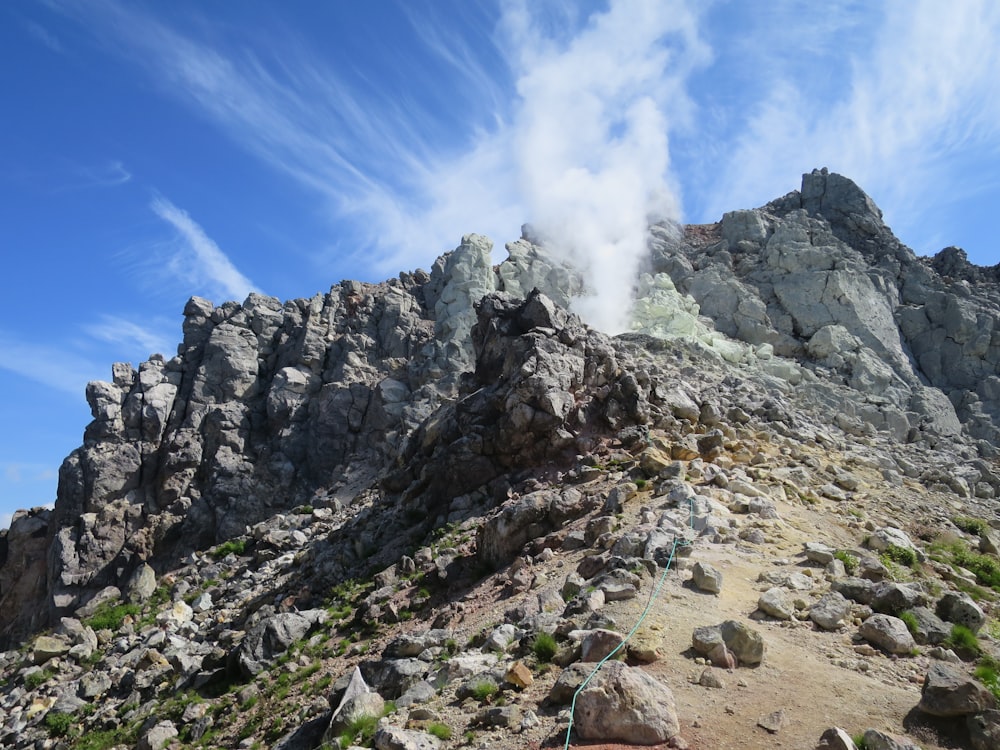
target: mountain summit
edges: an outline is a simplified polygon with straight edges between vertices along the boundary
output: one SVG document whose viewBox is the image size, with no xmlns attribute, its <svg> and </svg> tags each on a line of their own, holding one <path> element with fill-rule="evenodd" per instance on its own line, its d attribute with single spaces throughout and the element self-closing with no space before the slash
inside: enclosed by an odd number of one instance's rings
<svg viewBox="0 0 1000 750">
<path fill-rule="evenodd" d="M 1000 268 L 973 267 L 957 247 L 921 259 L 892 235 L 873 200 L 846 177 L 818 170 L 803 176 L 802 188 L 756 209 L 728 212 L 715 225 L 652 225 L 648 258 L 631 300 L 605 301 L 630 309 L 632 331 L 612 337 L 590 328 L 571 310 L 588 281 L 523 234 L 494 266 L 490 240 L 473 234 L 431 266 L 379 284 L 345 281 L 314 297 L 284 302 L 257 294 L 216 307 L 200 297 L 187 302 L 178 354 L 112 366 L 112 379 L 86 387 L 93 420 L 61 469 L 55 508 L 19 512 L 0 538 L 0 630 L 2 672 L 0 743 L 10 747 L 317 747 L 344 734 L 385 748 L 457 746 L 459 729 L 473 746 L 537 747 L 567 731 L 567 697 L 639 620 L 644 627 L 577 702 L 573 730 L 580 739 L 692 747 L 751 747 L 776 733 L 795 746 L 851 747 L 830 725 L 874 733 L 867 746 L 907 733 L 924 747 L 996 747 L 1000 623 L 990 617 L 1000 583 L 996 450 L 1000 429 Z M 638 599 L 658 595 L 670 603 L 642 614 Z"/>
</svg>

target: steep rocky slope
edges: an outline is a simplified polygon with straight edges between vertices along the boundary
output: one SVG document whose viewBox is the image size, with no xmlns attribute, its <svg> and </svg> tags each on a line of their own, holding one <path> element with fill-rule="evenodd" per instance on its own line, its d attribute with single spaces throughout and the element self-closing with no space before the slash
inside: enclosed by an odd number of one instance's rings
<svg viewBox="0 0 1000 750">
<path fill-rule="evenodd" d="M 652 227 L 648 271 L 639 282 L 633 333 L 611 338 L 586 327 L 565 308 L 583 288 L 580 278 L 523 237 L 495 267 L 487 239 L 471 235 L 432 267 L 377 285 L 342 282 L 325 295 L 284 303 L 254 294 L 242 304 L 189 301 L 178 356 L 113 367 L 113 381 L 87 386 L 94 420 L 62 468 L 56 509 L 21 512 L 0 541 L 0 623 L 8 652 L 3 654 L 0 742 L 8 746 L 316 746 L 347 729 L 339 703 L 356 664 L 369 689 L 350 699 L 383 719 L 378 747 L 432 747 L 449 730 L 444 746 L 523 747 L 560 742 L 567 725 L 566 693 L 588 663 L 643 618 L 624 651 L 632 668 L 601 673 L 574 713 L 577 737 L 699 747 L 769 747 L 773 741 L 812 748 L 828 726 L 904 734 L 923 747 L 991 746 L 998 724 L 990 691 L 967 679 L 977 659 L 980 678 L 990 683 L 1000 629 L 991 613 L 1000 577 L 995 450 L 1000 402 L 997 269 L 973 268 L 956 248 L 922 260 L 892 236 L 871 200 L 846 178 L 816 170 L 794 192 L 757 210 L 732 212 L 715 225 Z M 659 733 L 611 726 L 631 711 Z M 636 698 L 632 708 L 601 703 L 618 692 Z M 697 629 L 732 621 L 720 634 Z"/>
</svg>

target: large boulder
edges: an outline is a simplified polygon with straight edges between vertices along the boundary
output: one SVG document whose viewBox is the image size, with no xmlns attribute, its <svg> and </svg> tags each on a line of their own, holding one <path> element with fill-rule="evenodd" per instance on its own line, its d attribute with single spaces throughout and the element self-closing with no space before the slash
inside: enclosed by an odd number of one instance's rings
<svg viewBox="0 0 1000 750">
<path fill-rule="evenodd" d="M 946 663 L 938 662 L 931 665 L 925 678 L 918 707 L 922 712 L 939 717 L 953 717 L 970 715 L 997 708 L 997 700 L 988 689 L 968 675 L 962 667 Z"/>
<path fill-rule="evenodd" d="M 611 662 L 606 664 L 579 694 L 576 704 L 575 727 L 581 738 L 589 740 L 614 741 L 643 745 L 654 745 L 666 742 L 679 733 L 680 729 L 672 693 L 667 687 L 640 669 L 627 666 L 619 662 Z"/>
</svg>

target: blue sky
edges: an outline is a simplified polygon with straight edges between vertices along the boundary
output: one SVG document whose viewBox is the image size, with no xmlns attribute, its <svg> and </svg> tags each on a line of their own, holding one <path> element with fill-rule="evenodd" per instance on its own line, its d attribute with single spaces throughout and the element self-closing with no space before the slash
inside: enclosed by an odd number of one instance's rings
<svg viewBox="0 0 1000 750">
<path fill-rule="evenodd" d="M 59 463 L 79 443 L 90 416 L 83 394 L 88 379 L 108 379 L 113 361 L 141 362 L 153 351 L 175 352 L 185 299 L 197 293 L 219 303 L 255 289 L 284 299 L 321 293 L 345 277 L 373 281 L 429 264 L 469 232 L 488 234 L 501 249 L 527 220 L 600 280 L 589 316 L 600 326 L 617 326 L 602 311 L 633 271 L 647 217 L 713 222 L 726 210 L 756 206 L 798 187 L 801 173 L 822 165 L 850 176 L 873 196 L 898 236 L 922 255 L 958 244 L 980 265 L 1000 263 L 1000 248 L 991 232 L 1000 183 L 1000 4 L 989 2 L 758 2 L 377 0 L 346 2 L 15 0 L 0 5 L 0 242 L 6 267 L 0 285 L 6 311 L 0 326 L 0 524 L 14 509 L 53 502 Z"/>
</svg>

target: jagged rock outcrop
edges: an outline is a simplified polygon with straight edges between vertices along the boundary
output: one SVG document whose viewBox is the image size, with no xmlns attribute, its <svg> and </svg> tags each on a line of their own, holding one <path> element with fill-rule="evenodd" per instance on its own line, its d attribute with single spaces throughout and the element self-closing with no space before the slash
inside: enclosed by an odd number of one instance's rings
<svg viewBox="0 0 1000 750">
<path fill-rule="evenodd" d="M 329 545 L 309 553 L 318 581 L 379 562 L 437 523 L 465 520 L 508 500 L 523 477 L 559 472 L 610 439 L 640 442 L 650 427 L 765 422 L 777 433 L 829 443 L 829 430 L 954 449 L 940 460 L 883 459 L 887 481 L 915 478 L 963 497 L 993 498 L 1000 490 L 1000 477 L 975 455 L 991 456 L 1000 433 L 1000 295 L 995 288 L 996 269 L 976 269 L 953 247 L 933 259 L 919 259 L 892 235 L 872 201 L 851 180 L 822 170 L 803 176 L 802 188 L 758 209 L 733 211 L 715 225 L 651 227 L 649 272 L 639 280 L 633 333 L 612 339 L 589 329 L 564 309 L 583 288 L 580 278 L 525 237 L 507 246 L 508 260 L 493 266 L 490 240 L 473 234 L 432 266 L 377 285 L 343 281 L 325 294 L 284 302 L 257 294 L 218 306 L 194 297 L 184 309 L 183 340 L 175 357 L 155 355 L 138 367 L 114 364 L 111 381 L 90 383 L 86 394 L 93 416 L 82 445 L 63 462 L 55 511 L 24 516 L 0 541 L 0 642 L 14 643 L 110 587 L 124 590 L 133 572 L 148 563 L 160 574 L 190 553 L 239 535 L 276 513 L 306 504 L 352 512 Z M 727 438 L 721 432 L 688 436 L 662 460 L 718 456 Z M 536 521 L 555 529 L 568 517 L 556 501 Z M 825 497 L 848 499 L 850 483 L 838 478 L 822 490 Z"/>
<path fill-rule="evenodd" d="M 990 454 L 998 436 L 1000 351 L 1000 302 L 992 285 L 996 269 L 975 269 L 956 248 L 946 249 L 934 259 L 919 258 L 893 236 L 873 202 L 850 180 L 822 169 L 803 176 L 802 188 L 758 209 L 728 212 L 717 225 L 655 230 L 651 240 L 651 273 L 642 284 L 646 289 L 672 289 L 689 299 L 686 315 L 694 321 L 684 333 L 696 334 L 729 360 L 778 355 L 795 360 L 812 373 L 847 384 L 858 393 L 844 413 L 904 440 L 931 435 L 957 436 L 964 429 Z M 665 333 L 654 312 L 640 310 L 637 329 Z M 718 343 L 710 328 L 749 345 L 749 350 L 734 353 L 729 342 Z"/>
<path fill-rule="evenodd" d="M 494 267 L 489 239 L 469 234 L 457 249 L 437 260 L 430 273 L 415 271 L 378 285 L 344 281 L 322 295 L 286 302 L 254 293 L 241 304 L 230 301 L 216 308 L 206 299 L 192 298 L 184 309 L 183 340 L 175 357 L 155 355 L 136 369 L 126 363 L 112 366 L 112 381 L 89 383 L 86 395 L 93 417 L 80 446 L 62 464 L 55 510 L 46 521 L 47 575 L 33 571 L 24 584 L 0 586 L 0 594 L 9 604 L 0 614 L 0 640 L 12 643 L 54 617 L 73 610 L 106 585 L 122 585 L 136 567 L 147 560 L 162 570 L 169 560 L 242 533 L 276 511 L 311 502 L 318 491 L 333 504 L 347 503 L 395 461 L 407 438 L 440 404 L 455 397 L 460 374 L 472 366 L 473 348 L 468 334 L 475 316 L 474 304 L 485 294 L 504 290 L 521 296 L 538 286 L 565 304 L 581 287 L 579 277 L 524 239 L 508 244 L 509 260 Z M 20 549 L 38 531 L 20 524 L 4 536 L 7 547 Z M 7 565 L 0 576 L 21 579 L 20 561 Z M 36 554 L 18 554 L 36 564 Z"/>
</svg>

